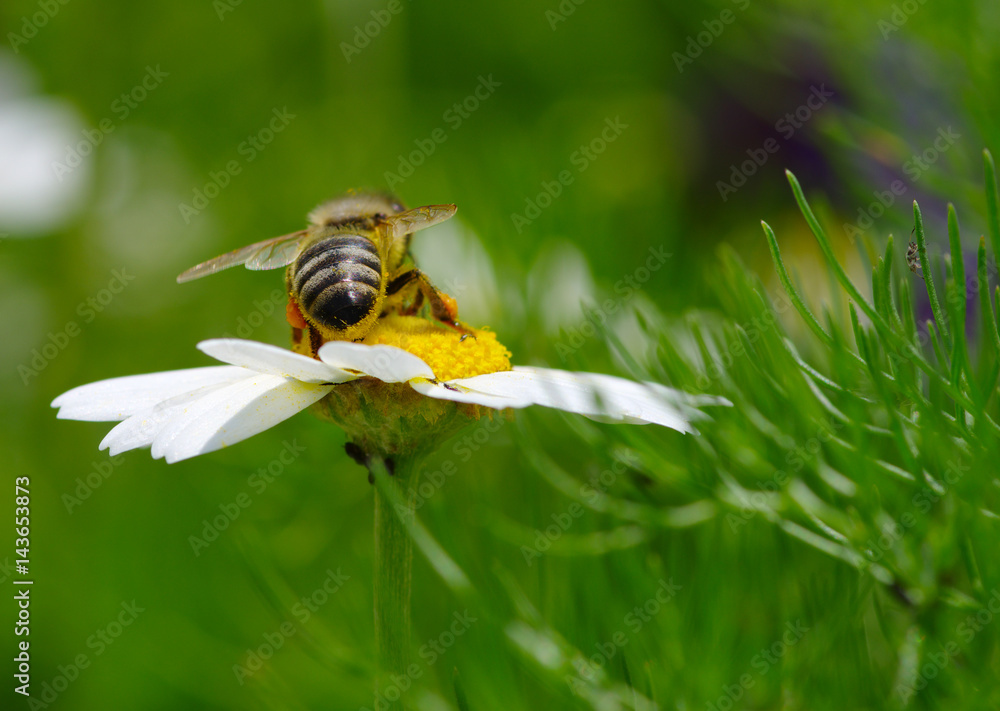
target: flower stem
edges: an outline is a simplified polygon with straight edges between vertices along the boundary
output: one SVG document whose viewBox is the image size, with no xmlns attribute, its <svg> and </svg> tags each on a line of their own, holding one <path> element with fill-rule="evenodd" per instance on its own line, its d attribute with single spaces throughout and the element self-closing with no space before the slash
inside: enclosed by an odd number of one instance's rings
<svg viewBox="0 0 1000 711">
<path fill-rule="evenodd" d="M 405 709 L 398 680 L 405 677 L 410 664 L 411 638 L 411 609 L 412 541 L 400 517 L 413 515 L 415 500 L 408 480 L 414 468 L 412 458 L 390 458 L 377 454 L 370 454 L 367 465 L 375 483 L 374 533 L 375 537 L 374 614 L 377 657 L 376 708 Z M 388 491 L 388 487 L 395 487 L 396 491 Z"/>
</svg>

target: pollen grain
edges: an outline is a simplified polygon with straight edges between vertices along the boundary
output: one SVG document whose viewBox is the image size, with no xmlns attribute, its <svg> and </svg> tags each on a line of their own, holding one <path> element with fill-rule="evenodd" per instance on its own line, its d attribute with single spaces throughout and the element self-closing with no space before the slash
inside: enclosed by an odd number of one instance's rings
<svg viewBox="0 0 1000 711">
<path fill-rule="evenodd" d="M 497 339 L 492 331 L 472 329 L 473 337 L 463 338 L 463 334 L 420 317 L 391 314 L 382 318 L 363 342 L 370 345 L 381 344 L 395 346 L 416 355 L 429 365 L 439 380 L 451 380 L 483 374 L 511 370 L 510 353 Z"/>
</svg>

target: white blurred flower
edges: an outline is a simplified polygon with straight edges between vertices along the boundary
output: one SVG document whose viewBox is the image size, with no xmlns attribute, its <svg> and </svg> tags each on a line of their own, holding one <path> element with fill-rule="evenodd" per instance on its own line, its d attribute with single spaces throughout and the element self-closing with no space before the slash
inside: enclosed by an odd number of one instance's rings
<svg viewBox="0 0 1000 711">
<path fill-rule="evenodd" d="M 35 84 L 30 67 L 24 60 L 0 52 L 0 191 L 0 233 L 21 237 L 43 234 L 62 227 L 82 207 L 89 182 L 89 169 L 87 165 L 63 175 L 57 173 L 52 166 L 64 160 L 71 147 L 82 139 L 84 126 L 78 112 L 66 101 L 33 94 Z"/>
<path fill-rule="evenodd" d="M 536 260 L 528 276 L 528 291 L 526 302 L 530 304 L 546 304 L 545 308 L 539 315 L 546 334 L 558 335 L 561 330 L 575 327 L 585 319 L 584 304 L 595 303 L 597 291 L 586 256 L 576 245 L 568 241 L 561 241 L 542 252 Z"/>
</svg>

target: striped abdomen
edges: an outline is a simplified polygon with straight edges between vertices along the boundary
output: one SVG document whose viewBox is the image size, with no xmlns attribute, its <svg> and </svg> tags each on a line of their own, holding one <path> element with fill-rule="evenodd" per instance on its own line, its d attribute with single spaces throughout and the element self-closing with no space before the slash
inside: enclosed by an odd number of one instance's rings
<svg viewBox="0 0 1000 711">
<path fill-rule="evenodd" d="M 382 264 L 375 244 L 369 239 L 360 235 L 345 234 L 333 236 L 318 242 L 307 249 L 297 259 L 293 271 L 292 284 L 302 310 L 316 323 L 329 329 L 344 330 L 359 323 L 375 308 L 381 291 L 382 277 Z"/>
</svg>

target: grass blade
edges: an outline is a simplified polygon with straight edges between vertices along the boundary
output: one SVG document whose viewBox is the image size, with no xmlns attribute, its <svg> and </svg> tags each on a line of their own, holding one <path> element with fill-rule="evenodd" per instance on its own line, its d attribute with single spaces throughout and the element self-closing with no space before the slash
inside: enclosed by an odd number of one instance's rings
<svg viewBox="0 0 1000 711">
<path fill-rule="evenodd" d="M 782 258 L 775 235 L 769 225 L 762 220 L 761 224 L 767 239 L 771 253 L 780 282 L 792 301 L 793 305 L 813 333 L 827 346 L 832 346 L 832 340 L 809 309 L 790 279 Z"/>
<path fill-rule="evenodd" d="M 1000 331 L 998 327 L 996 317 L 990 297 L 989 290 L 985 237 L 981 237 L 977 257 L 977 280 L 980 299 L 980 304 L 982 320 L 982 325 L 986 339 L 992 343 L 994 354 L 1000 357 Z"/>
<path fill-rule="evenodd" d="M 992 155 L 988 149 L 984 149 L 985 186 L 989 231 L 993 248 L 995 261 L 1000 265 L 1000 207 L 998 207 L 998 191 L 995 166 Z"/>
<path fill-rule="evenodd" d="M 961 340 L 957 334 L 964 333 L 965 319 L 967 304 L 967 289 L 964 265 L 964 257 L 961 246 L 959 228 L 954 206 L 949 202 L 947 223 L 952 264 L 952 272 L 956 288 L 961 291 L 955 294 L 957 311 L 955 315 L 959 320 L 954 321 L 954 329 L 956 333 L 956 342 Z"/>
<path fill-rule="evenodd" d="M 923 274 L 933 316 L 938 328 L 943 336 L 947 337 L 948 331 L 942 309 L 939 301 L 927 252 L 921 211 L 915 200 L 913 206 L 915 225 L 915 230 L 918 247 L 918 252 L 921 268 Z"/>
<path fill-rule="evenodd" d="M 837 279 L 850 296 L 866 314 L 874 321 L 880 322 L 884 327 L 888 326 L 874 308 L 863 296 L 847 275 L 840 264 L 835 255 L 828 237 L 816 218 L 804 196 L 802 189 L 796 178 L 791 172 L 786 170 L 786 176 L 792 188 L 795 198 L 802 213 L 810 227 L 829 265 Z"/>
</svg>

